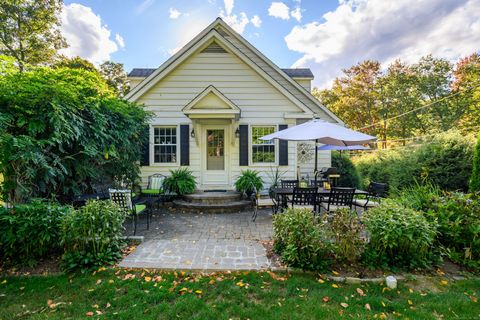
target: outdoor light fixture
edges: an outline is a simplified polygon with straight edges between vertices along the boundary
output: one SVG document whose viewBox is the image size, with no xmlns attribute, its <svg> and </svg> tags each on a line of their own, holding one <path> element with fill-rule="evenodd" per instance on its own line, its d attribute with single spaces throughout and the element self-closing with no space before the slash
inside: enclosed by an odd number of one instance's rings
<svg viewBox="0 0 480 320">
<path fill-rule="evenodd" d="M 240 134 L 240 133 L 238 126 L 235 132 L 235 137 L 238 138 L 239 138 Z"/>
<path fill-rule="evenodd" d="M 193 128 L 192 129 L 192 130 L 190 134 L 191 137 L 194 138 L 195 138 L 195 132 Z"/>
</svg>

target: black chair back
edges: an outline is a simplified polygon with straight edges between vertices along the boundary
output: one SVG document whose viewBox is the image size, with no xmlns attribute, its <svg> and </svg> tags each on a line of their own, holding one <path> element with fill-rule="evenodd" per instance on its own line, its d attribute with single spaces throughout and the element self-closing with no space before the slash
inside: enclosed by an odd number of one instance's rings
<svg viewBox="0 0 480 320">
<path fill-rule="evenodd" d="M 303 188 L 295 187 L 293 191 L 292 204 L 295 205 L 312 205 L 316 207 L 317 203 L 318 189 L 314 187 Z"/>
<path fill-rule="evenodd" d="M 371 182 L 368 187 L 367 192 L 368 190 L 368 197 L 375 198 L 384 198 L 387 196 L 388 186 L 386 183 Z"/>
<path fill-rule="evenodd" d="M 353 203 L 353 199 L 355 192 L 355 188 L 335 187 L 333 187 L 330 192 L 328 203 L 328 209 L 330 209 L 330 205 L 342 206 L 346 206 L 350 208 L 352 208 Z"/>
<path fill-rule="evenodd" d="M 281 187 L 284 188 L 293 188 L 298 187 L 299 181 L 297 180 L 281 180 Z"/>
</svg>

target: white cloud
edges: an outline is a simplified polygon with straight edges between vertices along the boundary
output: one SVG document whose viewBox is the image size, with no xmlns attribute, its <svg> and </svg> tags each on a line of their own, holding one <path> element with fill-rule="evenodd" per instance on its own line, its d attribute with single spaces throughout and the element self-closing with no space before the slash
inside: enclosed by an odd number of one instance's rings
<svg viewBox="0 0 480 320">
<path fill-rule="evenodd" d="M 135 9 L 136 14 L 140 14 L 142 13 L 150 7 L 155 1 L 156 0 L 143 0 Z"/>
<path fill-rule="evenodd" d="M 261 24 L 261 20 L 258 15 L 254 15 L 252 19 L 249 19 L 247 14 L 245 12 L 241 12 L 238 14 L 233 13 L 234 4 L 234 0 L 224 0 L 225 9 L 220 11 L 219 16 L 230 26 L 237 32 L 241 35 L 244 31 L 246 26 L 250 23 L 256 27 L 259 28 Z"/>
<path fill-rule="evenodd" d="M 341 70 L 366 59 L 377 59 L 385 65 L 398 58 L 409 63 L 415 63 L 422 56 L 429 54 L 451 60 L 451 61 L 480 50 L 480 21 L 477 16 L 480 11 L 480 0 L 399 0 L 395 1 L 373 0 L 339 0 L 339 6 L 333 11 L 326 13 L 321 21 L 294 27 L 285 38 L 288 48 L 303 54 L 293 67 L 311 67 L 316 75 L 315 84 L 322 87 L 330 85 L 332 80 L 341 74 Z"/>
<path fill-rule="evenodd" d="M 292 10 L 290 14 L 294 18 L 299 22 L 301 21 L 302 17 L 301 8 L 299 7 L 295 8 L 297 9 Z"/>
<path fill-rule="evenodd" d="M 289 8 L 285 3 L 281 2 L 272 2 L 268 10 L 269 17 L 270 16 L 271 16 L 285 20 L 289 20 L 290 16 L 290 12 Z"/>
<path fill-rule="evenodd" d="M 171 19 L 175 19 L 179 18 L 182 13 L 176 9 L 172 8 L 170 8 L 169 11 L 169 18 Z"/>
<path fill-rule="evenodd" d="M 119 45 L 114 40 L 110 39 L 111 33 L 107 26 L 103 24 L 100 16 L 95 14 L 91 8 L 75 3 L 67 5 L 64 5 L 61 15 L 61 31 L 67 42 L 69 47 L 61 50 L 61 53 L 69 57 L 79 56 L 92 62 L 98 64 L 110 59 L 111 54 L 117 51 L 120 46 L 124 45 L 123 38 L 119 35 L 115 37 Z"/>
<path fill-rule="evenodd" d="M 116 43 L 117 43 L 120 48 L 124 48 L 125 46 L 125 42 L 123 38 L 120 34 L 116 33 L 115 38 Z"/>
<path fill-rule="evenodd" d="M 226 15 L 231 15 L 233 10 L 234 4 L 234 0 L 224 0 L 225 10 L 226 11 Z"/>
<path fill-rule="evenodd" d="M 254 15 L 252 19 L 249 21 L 257 28 L 259 28 L 260 27 L 262 22 L 259 16 L 258 15 Z"/>
</svg>

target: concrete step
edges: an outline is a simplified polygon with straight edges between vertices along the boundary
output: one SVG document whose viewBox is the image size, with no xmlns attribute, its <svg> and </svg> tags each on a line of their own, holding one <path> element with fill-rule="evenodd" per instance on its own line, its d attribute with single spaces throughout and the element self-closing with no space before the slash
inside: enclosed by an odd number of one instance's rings
<svg viewBox="0 0 480 320">
<path fill-rule="evenodd" d="M 251 201 L 240 200 L 232 201 L 225 203 L 215 203 L 195 202 L 191 202 L 183 200 L 174 200 L 171 207 L 176 210 L 183 212 L 196 213 L 231 213 L 243 211 L 251 208 Z"/>
<path fill-rule="evenodd" d="M 182 200 L 186 202 L 196 203 L 203 204 L 225 204 L 241 200 L 241 194 L 237 192 L 233 191 L 219 192 L 210 192 L 198 191 L 193 194 L 185 195 Z"/>
</svg>

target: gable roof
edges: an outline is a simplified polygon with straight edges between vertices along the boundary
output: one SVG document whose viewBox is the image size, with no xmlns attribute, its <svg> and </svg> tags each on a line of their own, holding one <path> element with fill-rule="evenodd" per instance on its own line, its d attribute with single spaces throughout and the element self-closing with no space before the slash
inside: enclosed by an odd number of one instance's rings
<svg viewBox="0 0 480 320">
<path fill-rule="evenodd" d="M 290 69 L 282 70 L 238 34 L 220 18 L 219 17 L 182 48 L 158 68 L 149 75 L 126 95 L 125 99 L 135 101 L 192 54 L 203 47 L 204 45 L 215 41 L 238 56 L 241 60 L 247 64 L 304 112 L 305 116 L 311 117 L 316 114 L 324 114 L 335 122 L 343 124 L 343 122 L 333 113 L 319 102 L 311 93 L 290 77 L 287 73 Z"/>
<path fill-rule="evenodd" d="M 281 70 L 286 73 L 289 77 L 294 78 L 314 78 L 314 76 L 312 72 L 309 68 L 282 68 Z M 133 68 L 128 75 L 128 77 L 147 77 L 153 73 L 156 69 L 157 68 Z"/>
</svg>

